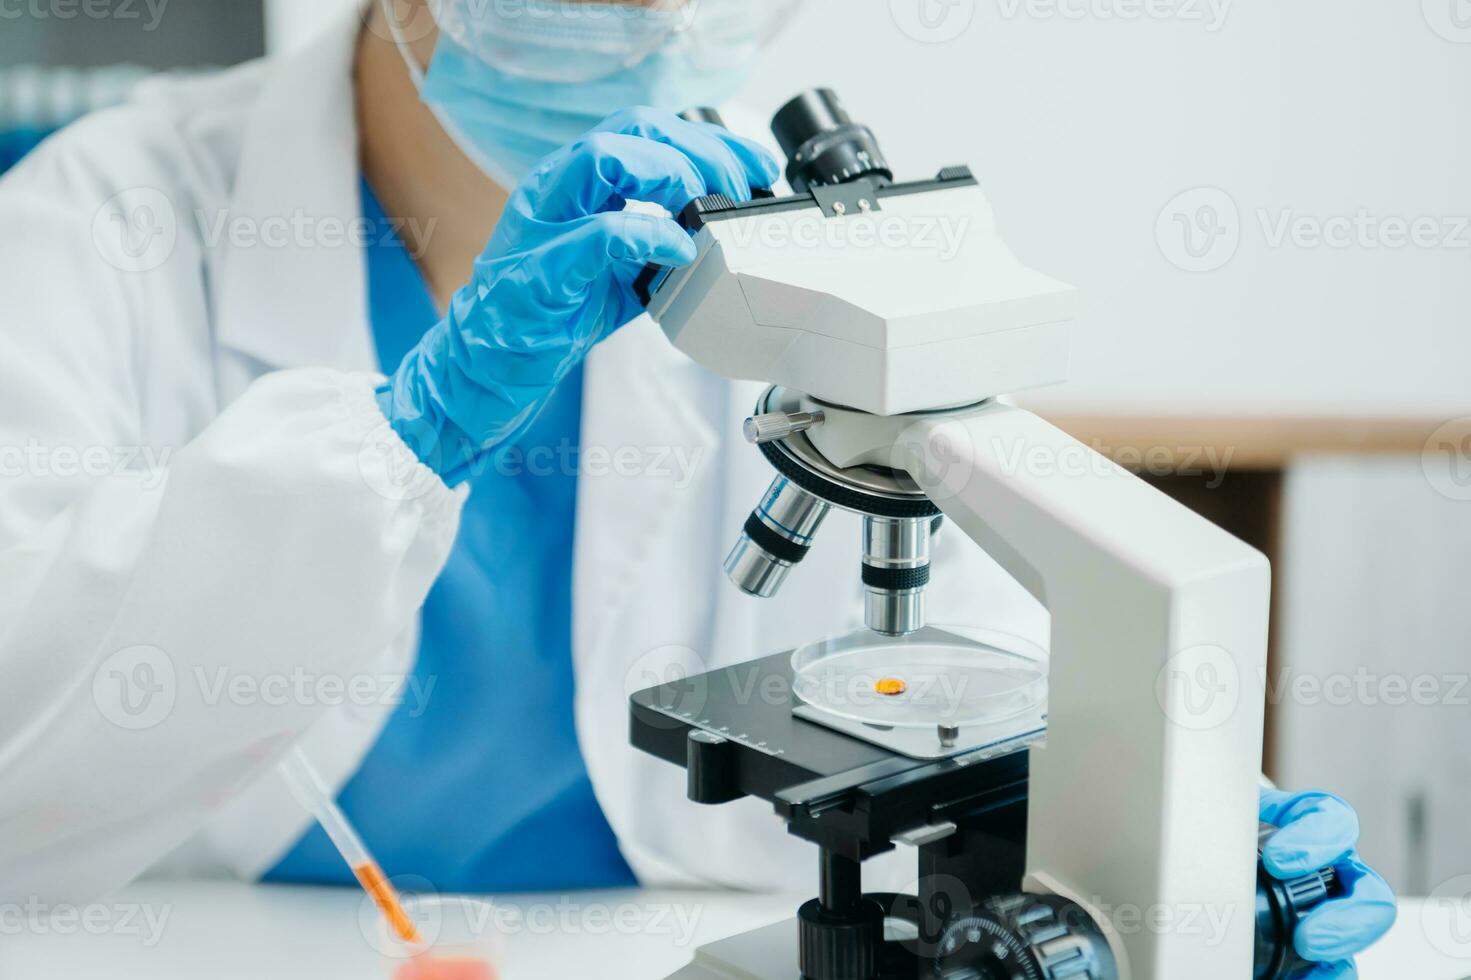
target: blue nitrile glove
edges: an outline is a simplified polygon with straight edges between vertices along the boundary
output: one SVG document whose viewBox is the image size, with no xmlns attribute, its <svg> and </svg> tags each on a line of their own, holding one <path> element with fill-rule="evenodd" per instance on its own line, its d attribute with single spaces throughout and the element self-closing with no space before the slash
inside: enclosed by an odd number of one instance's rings
<svg viewBox="0 0 1471 980">
<path fill-rule="evenodd" d="M 486 453 L 509 444 L 530 426 L 554 389 L 598 341 L 643 312 L 631 285 L 647 262 L 678 266 L 690 263 L 697 253 L 689 234 L 669 217 L 623 212 L 627 200 L 654 203 L 677 215 L 691 200 L 711 192 L 749 201 L 752 187 L 768 187 L 780 173 L 776 160 L 758 145 L 710 124 L 687 122 L 668 112 L 642 108 L 620 111 L 575 142 L 545 158 L 515 190 L 470 283 L 455 295 L 448 317 L 427 333 L 377 395 L 388 421 L 421 460 L 453 486 L 468 478 L 471 464 Z"/>
<path fill-rule="evenodd" d="M 1305 976 L 1318 980 L 1357 977 L 1352 957 L 1372 945 L 1388 931 L 1396 917 L 1396 902 L 1385 880 L 1361 862 L 1356 850 L 1360 828 L 1356 812 L 1340 798 L 1321 792 L 1289 793 L 1264 789 L 1260 799 L 1260 821 L 1283 828 L 1269 838 L 1263 849 L 1263 862 L 1268 874 L 1285 881 L 1330 866 L 1336 871 L 1344 893 L 1312 910 L 1299 925 L 1293 940 L 1300 957 L 1323 965 Z"/>
</svg>

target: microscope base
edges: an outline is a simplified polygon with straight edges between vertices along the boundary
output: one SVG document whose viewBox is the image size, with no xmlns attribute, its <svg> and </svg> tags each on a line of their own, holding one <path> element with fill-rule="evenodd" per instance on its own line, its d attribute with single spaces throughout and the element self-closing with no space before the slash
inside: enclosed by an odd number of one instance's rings
<svg viewBox="0 0 1471 980">
<path fill-rule="evenodd" d="M 667 980 L 791 980 L 795 974 L 795 965 L 798 961 L 798 924 L 794 918 L 725 939 L 699 948 L 690 964 L 671 976 Z"/>
</svg>

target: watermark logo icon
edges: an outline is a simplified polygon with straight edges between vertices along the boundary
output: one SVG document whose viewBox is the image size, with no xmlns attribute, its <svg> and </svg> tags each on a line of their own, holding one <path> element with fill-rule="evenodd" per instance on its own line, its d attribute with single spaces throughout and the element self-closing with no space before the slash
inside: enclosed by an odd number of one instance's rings
<svg viewBox="0 0 1471 980">
<path fill-rule="evenodd" d="M 1460 875 L 1446 881 L 1434 889 L 1421 910 L 1421 927 L 1426 938 L 1437 951 L 1449 957 L 1462 960 L 1471 959 L 1471 875 Z"/>
<path fill-rule="evenodd" d="M 1436 34 L 1449 41 L 1461 44 L 1471 44 L 1471 0 L 1422 0 L 1422 10 L 1427 23 Z"/>
<path fill-rule="evenodd" d="M 153 188 L 140 187 L 125 190 L 106 201 L 94 216 L 92 231 L 94 245 L 103 260 L 120 271 L 131 273 L 146 273 L 162 267 L 173 255 L 178 240 L 178 220 L 173 204 L 163 192 Z"/>
<path fill-rule="evenodd" d="M 927 495 L 934 504 L 941 505 L 961 497 L 970 490 L 974 478 L 978 453 L 971 430 L 963 419 L 937 423 L 921 421 L 907 426 L 900 434 L 891 455 L 891 465 L 923 483 Z"/>
<path fill-rule="evenodd" d="M 1438 427 L 1428 439 L 1422 452 L 1422 469 L 1427 480 L 1435 491 L 1448 499 L 1460 501 L 1471 501 L 1471 415 L 1451 420 Z"/>
<path fill-rule="evenodd" d="M 1240 703 L 1242 692 L 1241 676 L 1234 657 L 1222 647 L 1205 644 L 1186 648 L 1170 658 L 1158 673 L 1156 680 L 1156 697 L 1167 718 L 1176 725 L 1192 730 L 1206 730 L 1218 727 L 1231 719 Z"/>
<path fill-rule="evenodd" d="M 628 666 L 624 679 L 624 692 L 627 697 L 652 688 L 659 688 L 657 701 L 668 718 L 668 728 L 676 728 L 685 723 L 701 724 L 709 695 L 708 667 L 703 657 L 691 648 L 679 645 L 666 645 L 651 650 L 641 655 Z M 654 724 L 663 724 L 662 720 L 655 719 Z"/>
<path fill-rule="evenodd" d="M 432 491 L 439 479 L 433 471 L 425 465 L 386 421 L 373 429 L 364 440 L 359 451 L 359 470 L 365 483 L 371 491 L 389 501 L 402 502 L 419 499 Z"/>
<path fill-rule="evenodd" d="M 99 667 L 93 677 L 93 698 L 98 710 L 109 722 L 125 730 L 138 731 L 149 729 L 163 722 L 173 710 L 178 690 L 176 671 L 171 658 L 162 650 L 152 646 L 140 645 L 123 649 L 109 656 Z"/>
<path fill-rule="evenodd" d="M 1178 268 L 1190 272 L 1210 272 L 1222 268 L 1234 258 L 1242 239 L 1242 225 L 1238 206 L 1231 196 L 1219 188 L 1201 187 L 1183 192 L 1171 200 L 1159 214 L 1156 224 L 1156 240 L 1163 256 Z"/>
<path fill-rule="evenodd" d="M 421 4 L 410 0 L 389 0 L 381 6 L 383 19 L 379 20 L 375 15 L 380 6 L 376 3 L 363 6 L 363 17 L 366 24 L 382 39 L 391 42 L 401 41 L 405 44 L 413 44 L 432 36 L 445 10 L 448 0 L 427 0 Z"/>
<path fill-rule="evenodd" d="M 958 38 L 968 30 L 976 16 L 976 0 L 890 0 L 891 17 L 902 32 L 914 40 L 928 44 L 948 43 Z"/>
<path fill-rule="evenodd" d="M 440 937 L 444 927 L 443 910 L 438 891 L 428 879 L 417 875 L 399 875 L 386 879 L 386 887 L 399 897 L 401 907 L 425 946 L 432 946 Z M 383 908 L 376 903 L 379 895 L 366 888 L 358 903 L 357 916 L 360 933 L 374 952 L 390 959 L 403 959 L 411 955 L 414 949 L 397 935 Z"/>
</svg>

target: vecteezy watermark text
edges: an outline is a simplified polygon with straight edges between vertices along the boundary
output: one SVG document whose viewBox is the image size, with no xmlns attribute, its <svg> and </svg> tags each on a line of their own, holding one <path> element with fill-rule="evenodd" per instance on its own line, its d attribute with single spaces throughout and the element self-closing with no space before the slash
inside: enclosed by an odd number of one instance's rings
<svg viewBox="0 0 1471 980">
<path fill-rule="evenodd" d="M 1175 22 L 1200 25 L 1206 32 L 1217 32 L 1223 27 L 1229 15 L 1234 0 L 995 0 L 1002 19 L 1011 20 L 1019 19 L 1116 22 Z"/>
<path fill-rule="evenodd" d="M 970 227 L 969 217 L 949 214 L 924 215 L 863 211 L 846 215 L 843 220 L 833 220 L 822 214 L 809 210 L 790 220 L 736 223 L 728 230 L 732 243 L 742 248 L 758 245 L 768 251 L 870 250 L 934 252 L 943 261 L 953 260 L 961 250 Z"/>
<path fill-rule="evenodd" d="M 58 21 L 95 20 L 140 21 L 142 31 L 151 33 L 160 26 L 170 0 L 0 0 L 0 21 L 28 20 L 54 20 Z"/>
<path fill-rule="evenodd" d="M 182 232 L 192 221 L 193 241 L 208 251 L 228 247 L 235 249 L 356 249 L 402 243 L 414 259 L 422 256 L 438 226 L 438 218 L 371 218 L 360 215 L 313 214 L 300 207 L 289 212 L 266 214 L 242 214 L 225 208 L 181 210 L 165 192 L 144 186 L 123 190 L 104 203 L 94 215 L 92 227 L 93 244 L 103 261 L 122 272 L 147 273 L 163 267 L 175 255 Z"/>
<path fill-rule="evenodd" d="M 1265 667 L 1244 671 L 1230 651 L 1217 645 L 1203 644 L 1187 648 L 1169 659 L 1159 672 L 1156 684 L 1157 699 L 1167 718 L 1176 725 L 1195 730 L 1209 730 L 1227 722 L 1246 698 L 1273 706 L 1288 704 L 1302 707 L 1439 708 L 1471 708 L 1471 673 L 1390 672 L 1375 670 L 1366 665 L 1335 671 L 1313 671 L 1287 666 L 1270 673 Z"/>
<path fill-rule="evenodd" d="M 471 481 L 490 475 L 504 479 L 523 477 L 544 478 L 556 477 L 642 479 L 669 485 L 677 490 L 685 490 L 696 480 L 708 454 L 708 447 L 685 445 L 620 445 L 584 444 L 565 438 L 554 444 L 516 444 L 493 451 L 479 453 L 473 446 L 443 443 L 434 448 L 439 457 L 469 459 L 464 471 Z M 366 484 L 375 492 L 391 500 L 414 499 L 430 492 L 439 484 L 435 476 L 386 422 L 368 435 L 359 454 L 360 471 Z"/>
<path fill-rule="evenodd" d="M 117 651 L 104 660 L 93 674 L 93 700 L 102 716 L 118 727 L 130 731 L 150 730 L 171 716 L 182 695 L 187 695 L 192 703 L 211 709 L 223 706 L 281 708 L 290 706 L 405 709 L 414 718 L 426 712 L 439 677 L 389 671 L 351 674 L 312 671 L 300 665 L 283 671 L 250 673 L 230 666 L 194 664 L 180 671 L 173 658 L 156 646 L 138 645 Z"/>
<path fill-rule="evenodd" d="M 207 248 L 216 248 L 227 242 L 235 248 L 301 249 L 320 248 L 331 249 L 348 247 L 358 249 L 404 242 L 412 255 L 417 259 L 438 225 L 438 218 L 385 218 L 378 220 L 362 217 L 315 216 L 300 208 L 288 214 L 261 217 L 236 215 L 225 209 L 210 211 L 199 209 L 194 212 L 201 240 Z"/>
<path fill-rule="evenodd" d="M 85 905 L 51 904 L 33 896 L 24 901 L 15 903 L 0 903 L 0 936 L 44 935 L 63 936 L 121 936 L 136 937 L 141 947 L 154 948 L 161 939 L 172 911 L 172 905 L 152 905 L 144 903 L 94 903 Z"/>
<path fill-rule="evenodd" d="M 211 670 L 196 665 L 191 672 L 204 704 L 214 706 L 226 703 L 239 706 L 260 705 L 279 707 L 290 705 L 349 706 L 355 707 L 406 706 L 409 717 L 419 717 L 424 713 L 439 679 L 434 674 L 423 678 L 411 674 L 391 673 L 345 675 L 313 672 L 300 667 L 281 673 L 249 674 L 222 667 Z"/>
<path fill-rule="evenodd" d="M 172 452 L 168 447 L 92 445 L 88 446 L 52 445 L 31 437 L 23 444 L 0 444 L 0 478 L 15 478 L 98 479 L 127 473 L 141 476 L 146 489 L 154 489 L 162 483 L 167 473 Z"/>
<path fill-rule="evenodd" d="M 540 902 L 516 906 L 494 906 L 493 919 L 495 928 L 504 935 L 524 934 L 537 935 L 578 935 L 667 936 L 676 947 L 686 947 L 694 942 L 703 911 L 700 904 L 626 902 L 609 904 L 580 902 L 564 895 L 555 902 Z"/>
<path fill-rule="evenodd" d="M 1110 476 L 1118 473 L 1120 468 L 1152 476 L 1204 477 L 1206 489 L 1218 489 L 1224 481 L 1235 453 L 1235 448 L 1206 445 L 1152 446 L 1110 445 L 1096 440 L 1091 446 L 1078 443 L 1055 447 L 1018 438 L 1011 440 L 996 440 L 992 447 L 1005 472 L 1012 475 L 1024 473 L 1035 476 L 1090 477 Z"/>
<path fill-rule="evenodd" d="M 485 902 L 453 902 L 446 906 L 433 901 L 439 894 L 430 882 L 411 876 L 396 876 L 391 882 L 407 900 L 404 907 L 426 944 L 434 945 L 447 932 L 453 932 L 457 944 L 472 945 L 484 939 L 496 944 L 511 936 L 653 936 L 674 947 L 689 947 L 696 942 L 705 907 L 700 902 L 672 903 L 630 901 L 614 902 L 588 901 L 568 894 L 533 902 L 509 904 Z M 366 894 L 360 903 L 358 921 L 363 936 L 376 951 L 395 959 L 413 952 L 385 933 L 381 912 Z"/>
<path fill-rule="evenodd" d="M 1201 187 L 1182 192 L 1165 205 L 1156 221 L 1156 240 L 1162 254 L 1174 266 L 1189 272 L 1212 272 L 1227 266 L 1246 240 L 1258 240 L 1264 248 L 1275 251 L 1287 249 L 1378 252 L 1421 251 L 1471 251 L 1471 214 L 1400 214 L 1379 212 L 1363 207 L 1339 213 L 1310 213 L 1294 207 L 1258 207 L 1245 212 L 1230 194 L 1218 187 Z"/>
</svg>

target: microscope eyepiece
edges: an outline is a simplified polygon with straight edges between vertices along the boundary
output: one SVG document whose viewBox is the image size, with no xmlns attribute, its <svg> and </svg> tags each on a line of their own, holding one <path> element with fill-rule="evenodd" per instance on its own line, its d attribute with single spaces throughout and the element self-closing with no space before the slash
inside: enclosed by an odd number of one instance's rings
<svg viewBox="0 0 1471 980">
<path fill-rule="evenodd" d="M 802 93 L 779 110 L 772 123 L 772 131 L 789 162 L 786 173 L 794 192 L 804 193 L 812 187 L 847 183 L 867 176 L 888 184 L 893 176 L 873 132 L 866 126 L 853 122 L 836 94 L 831 89 L 821 88 Z"/>
</svg>

